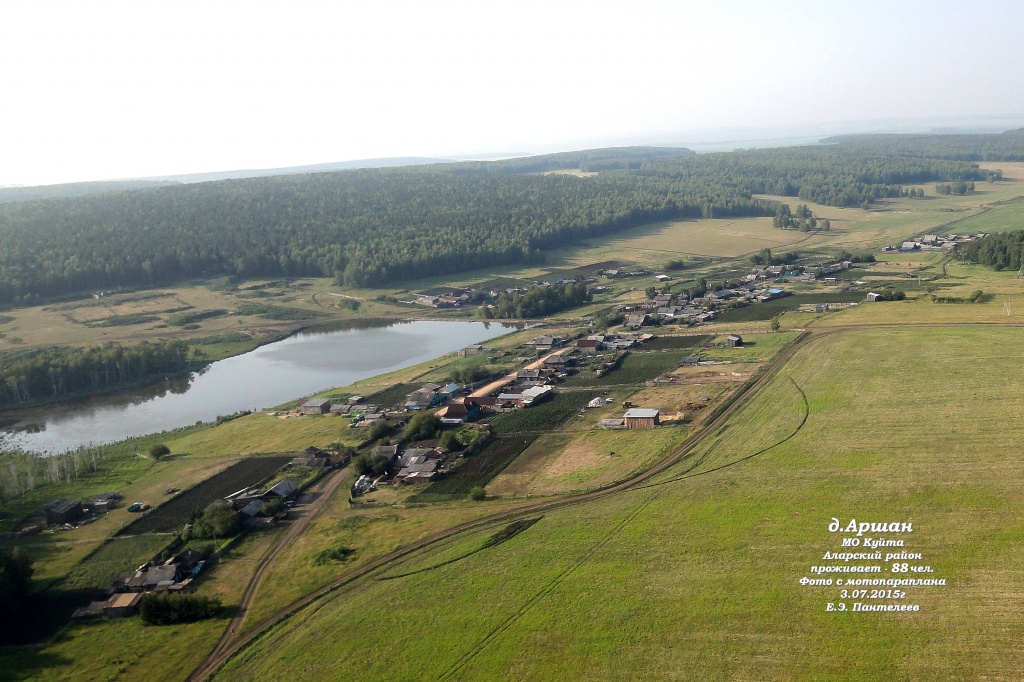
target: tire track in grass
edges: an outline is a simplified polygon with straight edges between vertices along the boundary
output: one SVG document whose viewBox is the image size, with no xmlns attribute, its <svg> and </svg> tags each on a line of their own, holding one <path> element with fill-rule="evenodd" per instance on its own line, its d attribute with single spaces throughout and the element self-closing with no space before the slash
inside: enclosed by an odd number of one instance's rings
<svg viewBox="0 0 1024 682">
<path fill-rule="evenodd" d="M 620 532 L 648 508 L 663 491 L 659 490 L 651 495 L 618 523 L 584 554 L 554 577 L 537 593 L 512 614 L 496 626 L 481 640 L 436 678 L 440 682 L 451 679 L 504 632 L 514 625 L 535 606 L 556 589 L 581 567 L 587 563 L 598 551 L 604 547 Z"/>
<path fill-rule="evenodd" d="M 639 516 L 655 501 L 663 490 L 657 490 L 646 500 L 640 504 L 576 561 L 557 575 L 539 592 L 532 597 L 515 612 L 490 631 L 481 641 L 443 672 L 437 679 L 440 682 L 451 679 L 502 634 L 516 623 L 533 608 L 592 558 L 597 552 L 608 544 L 614 537 Z M 719 445 L 721 438 L 717 439 L 705 453 L 691 464 L 682 475 L 661 482 L 638 486 L 631 490 L 639 490 L 657 487 L 722 470 L 761 455 L 790 440 L 800 432 L 806 423 L 809 416 L 809 403 L 805 393 L 791 377 L 787 377 L 800 394 L 803 406 L 803 415 L 800 422 L 790 434 L 773 444 L 756 452 L 733 461 L 705 471 L 693 473 Z M 430 570 L 439 566 L 429 567 L 419 572 Z"/>
<path fill-rule="evenodd" d="M 785 443 L 797 435 L 805 425 L 809 417 L 809 404 L 806 394 L 798 384 L 791 377 L 787 377 L 801 396 L 803 407 L 803 416 L 800 422 L 792 432 L 784 438 L 769 446 L 758 451 L 722 465 L 703 471 L 692 473 L 707 456 L 714 446 L 693 465 L 680 475 L 663 481 L 637 486 L 633 489 L 652 488 L 708 474 L 728 468 L 761 455 Z"/>
</svg>

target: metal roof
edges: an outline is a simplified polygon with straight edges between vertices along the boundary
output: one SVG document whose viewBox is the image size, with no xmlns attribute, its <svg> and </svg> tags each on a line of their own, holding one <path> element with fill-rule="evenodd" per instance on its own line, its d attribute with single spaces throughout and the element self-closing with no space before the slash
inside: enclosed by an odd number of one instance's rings
<svg viewBox="0 0 1024 682">
<path fill-rule="evenodd" d="M 631 408 L 625 413 L 624 418 L 652 418 L 657 417 L 660 413 L 659 409 L 645 408 Z"/>
</svg>

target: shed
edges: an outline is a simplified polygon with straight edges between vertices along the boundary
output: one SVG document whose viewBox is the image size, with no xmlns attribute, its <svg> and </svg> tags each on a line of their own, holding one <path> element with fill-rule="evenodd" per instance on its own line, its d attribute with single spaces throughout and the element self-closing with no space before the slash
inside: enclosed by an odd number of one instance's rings
<svg viewBox="0 0 1024 682">
<path fill-rule="evenodd" d="M 86 504 L 93 512 L 105 512 L 115 507 L 118 501 L 122 499 L 122 495 L 116 492 L 107 492 L 92 496 L 87 500 Z"/>
<path fill-rule="evenodd" d="M 624 414 L 624 423 L 627 428 L 631 429 L 652 428 L 660 423 L 659 419 L 660 411 L 656 409 L 644 408 L 631 408 Z"/>
<path fill-rule="evenodd" d="M 123 593 L 113 595 L 105 604 L 103 608 L 103 614 L 108 617 L 113 618 L 134 616 L 138 610 L 138 603 L 143 598 L 143 593 Z"/>
<path fill-rule="evenodd" d="M 731 348 L 743 347 L 743 341 L 741 336 L 733 334 L 726 337 L 727 345 L 730 349 Z"/>
<path fill-rule="evenodd" d="M 301 414 L 315 415 L 329 413 L 331 406 L 330 400 L 323 398 L 317 398 L 306 401 L 298 407 Z"/>
<path fill-rule="evenodd" d="M 871 292 L 867 294 L 867 301 L 872 302 L 876 302 L 882 299 L 883 295 L 880 293 L 875 292 Z"/>
<path fill-rule="evenodd" d="M 65 498 L 61 498 L 46 506 L 44 510 L 47 524 L 61 524 L 70 523 L 82 517 L 84 513 L 81 503 L 75 500 Z"/>
</svg>

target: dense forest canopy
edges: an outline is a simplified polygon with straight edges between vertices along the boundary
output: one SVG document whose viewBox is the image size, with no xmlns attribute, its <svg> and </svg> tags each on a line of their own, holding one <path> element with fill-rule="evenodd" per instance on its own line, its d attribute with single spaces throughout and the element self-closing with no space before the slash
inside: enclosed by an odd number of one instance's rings
<svg viewBox="0 0 1024 682">
<path fill-rule="evenodd" d="M 866 206 L 879 197 L 899 196 L 901 183 L 972 181 L 986 177 L 976 164 L 907 156 L 881 150 L 848 149 L 840 145 L 695 155 L 684 149 L 617 148 L 494 162 L 377 169 L 243 179 L 0 205 L 0 306 L 100 289 L 158 286 L 192 278 L 228 275 L 244 278 L 275 276 L 333 276 L 347 286 L 376 286 L 490 266 L 537 262 L 546 250 L 658 220 L 697 217 L 773 216 L 775 203 L 752 196 L 761 192 L 839 206 Z M 539 170 L 612 166 L 594 176 L 542 175 Z"/>
<path fill-rule="evenodd" d="M 869 152 L 895 153 L 906 156 L 965 161 L 1024 161 L 1024 128 L 992 134 L 869 134 L 836 136 L 823 139 L 823 143 L 834 144 Z"/>
<path fill-rule="evenodd" d="M 1024 231 L 1014 231 L 1012 232 L 991 234 L 968 243 L 959 253 L 960 258 L 967 261 L 989 266 L 999 270 L 1009 269 L 1013 270 L 1020 269 L 1024 261 Z"/>
<path fill-rule="evenodd" d="M 171 185 L 177 183 L 165 180 L 125 180 L 123 181 L 100 181 L 24 187 L 0 187 L 0 204 L 7 203 L 40 199 L 63 198 L 105 193 L 125 191 Z"/>
</svg>

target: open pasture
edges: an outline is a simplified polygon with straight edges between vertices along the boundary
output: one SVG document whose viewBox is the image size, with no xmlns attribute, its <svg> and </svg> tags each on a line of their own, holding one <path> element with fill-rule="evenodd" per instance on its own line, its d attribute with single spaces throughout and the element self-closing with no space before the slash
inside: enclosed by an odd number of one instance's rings
<svg viewBox="0 0 1024 682">
<path fill-rule="evenodd" d="M 1024 624 L 1018 596 L 1024 592 L 1024 559 L 1016 549 L 1024 533 L 1024 464 L 1017 455 L 1024 390 L 1014 379 L 1018 329 L 937 329 L 843 332 L 810 341 L 775 379 L 678 465 L 645 487 L 552 512 L 510 541 L 432 570 L 438 559 L 477 548 L 488 530 L 413 554 L 401 568 L 426 568 L 423 572 L 382 582 L 369 578 L 290 619 L 230 662 L 222 675 L 252 677 L 282 673 L 300 654 L 307 674 L 383 679 L 797 679 L 901 677 L 907 679 L 1014 678 L 1024 655 L 1016 634 Z M 913 523 L 913 533 L 899 536 L 947 585 L 905 587 L 906 598 L 863 602 L 918 604 L 917 613 L 828 613 L 825 604 L 840 601 L 839 588 L 800 585 L 827 551 L 839 551 L 839 535 L 827 530 L 832 518 Z M 337 635 L 355 629 L 365 635 L 356 639 Z"/>
</svg>

